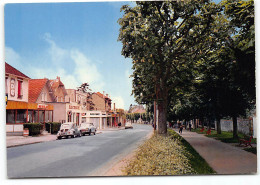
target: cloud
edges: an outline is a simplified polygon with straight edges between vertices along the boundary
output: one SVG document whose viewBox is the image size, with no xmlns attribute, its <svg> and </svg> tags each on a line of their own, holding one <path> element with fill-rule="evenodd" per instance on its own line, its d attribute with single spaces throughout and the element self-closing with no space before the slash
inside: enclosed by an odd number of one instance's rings
<svg viewBox="0 0 260 185">
<path fill-rule="evenodd" d="M 104 82 L 102 80 L 102 76 L 98 70 L 95 64 L 93 64 L 89 59 L 88 60 L 84 54 L 75 49 L 73 50 L 71 50 L 71 57 L 75 63 L 75 69 L 74 73 L 79 81 L 83 82 L 81 83 L 88 82 L 93 91 L 100 91 L 102 90 L 104 86 Z"/>
<path fill-rule="evenodd" d="M 8 64 L 13 65 L 15 65 L 17 69 L 21 68 L 21 66 L 22 68 L 21 59 L 20 55 L 11 48 L 9 47 L 5 47 L 5 60 Z"/>
<path fill-rule="evenodd" d="M 124 99 L 120 96 L 111 96 L 112 101 L 113 105 L 112 106 L 112 110 L 114 107 L 114 102 L 117 110 L 118 107 L 119 108 L 125 109 L 123 108 L 125 108 L 124 105 Z"/>
<path fill-rule="evenodd" d="M 38 58 L 34 58 L 30 61 L 26 60 L 10 47 L 6 47 L 6 52 L 5 50 L 6 58 L 6 62 L 23 72 L 25 74 L 32 78 L 38 79 L 43 78 L 55 79 L 58 76 L 60 76 L 62 81 L 65 85 L 66 88 L 77 88 L 80 84 L 88 82 L 90 86 L 93 91 L 102 91 L 105 84 L 102 80 L 103 78 L 96 65 L 90 60 L 81 52 L 77 49 L 65 49 L 59 46 L 52 38 L 50 33 L 45 33 L 42 39 L 50 45 L 45 52 L 42 53 L 44 57 Z M 48 63 L 47 68 L 40 65 L 32 65 L 30 64 L 35 63 L 36 60 L 39 63 Z"/>
</svg>

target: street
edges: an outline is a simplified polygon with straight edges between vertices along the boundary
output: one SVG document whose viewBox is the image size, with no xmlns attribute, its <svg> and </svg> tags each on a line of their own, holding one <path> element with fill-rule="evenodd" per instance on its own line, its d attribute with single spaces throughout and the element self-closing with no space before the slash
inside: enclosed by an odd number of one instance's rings
<svg viewBox="0 0 260 185">
<path fill-rule="evenodd" d="M 138 146 L 152 130 L 151 125 L 139 125 L 135 124 L 133 129 L 129 129 L 116 131 L 107 131 L 100 134 L 88 136 L 83 136 L 79 138 L 58 140 L 42 143 L 28 145 L 10 148 L 7 148 L 7 170 L 8 178 L 39 177 L 68 177 L 91 176 L 101 176 L 116 163 Z"/>
</svg>

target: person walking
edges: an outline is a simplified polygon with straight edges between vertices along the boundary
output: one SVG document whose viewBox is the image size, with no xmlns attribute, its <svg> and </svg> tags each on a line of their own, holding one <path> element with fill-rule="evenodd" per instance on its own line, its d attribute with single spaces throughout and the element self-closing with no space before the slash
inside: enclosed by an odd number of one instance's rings
<svg viewBox="0 0 260 185">
<path fill-rule="evenodd" d="M 179 131 L 180 135 L 181 133 L 182 135 L 183 125 L 180 125 Z"/>
<path fill-rule="evenodd" d="M 189 121 L 189 129 L 191 132 L 191 128 L 192 126 L 190 122 Z"/>
</svg>

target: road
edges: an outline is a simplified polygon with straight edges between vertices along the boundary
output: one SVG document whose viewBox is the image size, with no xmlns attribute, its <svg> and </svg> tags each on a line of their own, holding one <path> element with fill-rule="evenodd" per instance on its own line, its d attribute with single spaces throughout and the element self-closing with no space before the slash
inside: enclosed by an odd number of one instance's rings
<svg viewBox="0 0 260 185">
<path fill-rule="evenodd" d="M 116 131 L 107 131 L 100 134 L 88 136 L 83 136 L 79 138 L 66 139 L 47 142 L 22 146 L 7 148 L 7 172 L 8 178 L 20 178 L 27 177 L 25 178 L 42 177 L 69 177 L 92 176 L 101 176 L 115 164 L 125 156 L 138 147 L 139 144 L 145 140 L 147 135 L 153 131 L 151 125 L 141 125 L 135 124 L 133 129 L 120 130 Z"/>
</svg>

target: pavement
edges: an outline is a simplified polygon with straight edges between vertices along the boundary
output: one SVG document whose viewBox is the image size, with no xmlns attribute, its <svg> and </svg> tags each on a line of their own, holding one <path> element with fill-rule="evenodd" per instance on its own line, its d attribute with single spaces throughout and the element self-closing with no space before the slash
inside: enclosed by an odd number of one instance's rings
<svg viewBox="0 0 260 185">
<path fill-rule="evenodd" d="M 57 139 L 57 138 L 56 134 L 45 134 L 47 135 L 31 136 L 6 136 L 6 146 L 7 148 L 12 147 L 21 146 L 31 144 L 46 142 L 52 141 Z M 125 127 L 118 127 L 120 128 L 115 127 L 113 128 L 100 129 L 95 133 L 99 134 L 112 131 L 116 131 L 125 129 Z"/>
<path fill-rule="evenodd" d="M 198 134 L 195 132 L 191 132 L 184 129 L 181 135 L 186 141 L 190 143 L 190 144 L 207 162 L 216 172 L 218 174 L 223 174 L 227 175 L 236 174 L 257 174 L 257 155 L 243 150 L 243 147 L 234 146 L 233 144 L 224 143 L 215 139 L 207 137 L 202 134 Z M 177 133 L 178 133 L 178 129 L 174 129 Z"/>
</svg>

